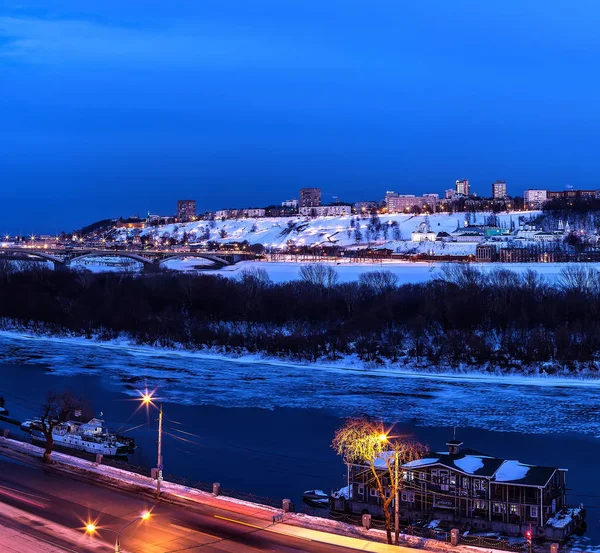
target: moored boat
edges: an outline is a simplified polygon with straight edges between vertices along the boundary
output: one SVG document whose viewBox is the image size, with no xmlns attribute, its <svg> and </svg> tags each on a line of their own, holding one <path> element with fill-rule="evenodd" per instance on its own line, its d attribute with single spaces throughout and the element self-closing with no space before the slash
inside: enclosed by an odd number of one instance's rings
<svg viewBox="0 0 600 553">
<path fill-rule="evenodd" d="M 55 445 L 93 454 L 101 454 L 107 456 L 126 456 L 130 450 L 129 445 L 118 440 L 116 436 L 107 432 L 104 426 L 104 421 L 95 418 L 86 423 L 82 423 L 78 421 L 68 421 L 57 424 L 51 432 Z M 32 419 L 21 424 L 22 429 L 30 432 L 33 440 L 42 441 L 46 439 L 42 431 L 42 424 L 40 419 Z"/>
</svg>

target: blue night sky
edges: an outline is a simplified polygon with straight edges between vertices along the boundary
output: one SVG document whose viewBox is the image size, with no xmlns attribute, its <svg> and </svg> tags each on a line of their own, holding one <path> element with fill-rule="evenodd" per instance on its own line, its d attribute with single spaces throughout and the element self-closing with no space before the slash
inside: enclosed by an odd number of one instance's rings
<svg viewBox="0 0 600 553">
<path fill-rule="evenodd" d="M 0 9 L 0 232 L 52 232 L 70 229 L 104 217 L 151 212 L 174 213 L 177 198 L 196 198 L 199 210 L 275 203 L 296 195 L 300 186 L 322 186 L 325 202 L 335 195 L 343 200 L 380 199 L 388 188 L 403 193 L 443 192 L 458 178 L 470 178 L 474 192 L 489 196 L 490 183 L 499 177 L 508 181 L 509 193 L 521 195 L 524 187 L 599 187 L 600 103 L 600 4 L 595 0 L 561 1 L 403 0 L 161 0 L 4 0 Z"/>
</svg>

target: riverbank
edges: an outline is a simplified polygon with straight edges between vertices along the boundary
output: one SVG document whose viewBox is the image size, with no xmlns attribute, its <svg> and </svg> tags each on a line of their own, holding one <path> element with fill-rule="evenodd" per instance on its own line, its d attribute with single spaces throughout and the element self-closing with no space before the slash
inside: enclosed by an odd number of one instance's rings
<svg viewBox="0 0 600 553">
<path fill-rule="evenodd" d="M 10 321 L 0 321 L 0 335 L 11 339 L 40 340 L 69 343 L 77 345 L 129 351 L 141 356 L 161 354 L 201 360 L 216 360 L 237 363 L 258 363 L 275 366 L 306 367 L 319 371 L 347 372 L 351 374 L 390 377 L 436 378 L 442 380 L 459 380 L 502 384 L 509 383 L 536 386 L 545 386 L 600 387 L 600 363 L 591 363 L 580 364 L 579 370 L 574 371 L 555 363 L 547 363 L 526 365 L 510 368 L 493 367 L 489 365 L 479 366 L 461 364 L 455 367 L 445 364 L 434 366 L 428 363 L 418 364 L 413 362 L 395 363 L 385 360 L 377 363 L 363 361 L 356 355 L 345 355 L 336 360 L 322 359 L 311 362 L 282 356 L 278 357 L 261 354 L 252 354 L 240 348 L 229 350 L 225 348 L 209 348 L 197 349 L 179 344 L 174 344 L 170 346 L 141 344 L 126 336 L 116 339 L 105 340 L 96 334 L 88 336 L 67 332 L 58 335 L 38 324 L 34 328 L 15 325 Z"/>
</svg>

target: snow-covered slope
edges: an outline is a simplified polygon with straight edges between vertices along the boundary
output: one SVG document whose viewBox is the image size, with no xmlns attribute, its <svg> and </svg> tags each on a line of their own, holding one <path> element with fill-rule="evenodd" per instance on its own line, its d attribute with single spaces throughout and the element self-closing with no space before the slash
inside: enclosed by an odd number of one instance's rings
<svg viewBox="0 0 600 553">
<path fill-rule="evenodd" d="M 226 243 L 246 241 L 250 244 L 261 244 L 269 248 L 283 248 L 290 244 L 301 246 L 336 244 L 341 246 L 368 245 L 386 246 L 394 250 L 402 250 L 401 245 L 410 240 L 411 234 L 425 218 L 423 216 L 397 214 L 380 216 L 378 230 L 374 232 L 369 230 L 370 218 L 363 219 L 353 216 L 307 218 L 301 217 L 203 221 L 147 228 L 141 231 L 141 236 L 152 236 L 156 242 L 163 238 L 173 238 L 181 240 L 185 237 L 189 243 L 205 243 L 209 241 L 220 243 Z M 470 218 L 468 225 L 483 225 L 490 213 L 461 213 L 449 214 L 439 213 L 428 217 L 433 232 L 452 232 L 465 226 L 465 219 Z M 520 216 L 526 220 L 539 212 L 521 212 L 498 215 L 500 225 L 509 228 L 513 224 L 518 227 Z M 134 231 L 123 229 L 117 235 L 118 240 L 124 240 L 132 235 Z M 453 246 L 449 244 L 448 249 L 452 250 Z M 464 250 L 466 245 L 459 245 Z"/>
</svg>

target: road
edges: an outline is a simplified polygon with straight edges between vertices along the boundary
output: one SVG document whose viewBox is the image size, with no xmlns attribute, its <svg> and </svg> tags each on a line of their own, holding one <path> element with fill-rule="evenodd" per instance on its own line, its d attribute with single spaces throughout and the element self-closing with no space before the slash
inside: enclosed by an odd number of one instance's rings
<svg viewBox="0 0 600 553">
<path fill-rule="evenodd" d="M 114 545 L 114 536 L 108 529 L 118 530 L 145 510 L 152 510 L 151 519 L 145 522 L 136 522 L 121 535 L 122 550 L 132 553 L 219 552 L 308 552 L 339 553 L 353 549 L 320 543 L 301 538 L 280 535 L 264 530 L 270 524 L 263 519 L 202 505 L 183 507 L 164 502 L 156 503 L 145 497 L 95 483 L 84 478 L 57 472 L 35 459 L 23 461 L 0 455 L 0 502 L 44 520 L 34 524 L 25 517 L 6 516 L 0 508 L 0 526 L 13 528 L 72 552 L 109 552 Z M 100 529 L 94 538 L 86 535 L 83 529 L 88 520 L 96 521 Z M 60 527 L 77 531 L 59 532 Z"/>
</svg>

